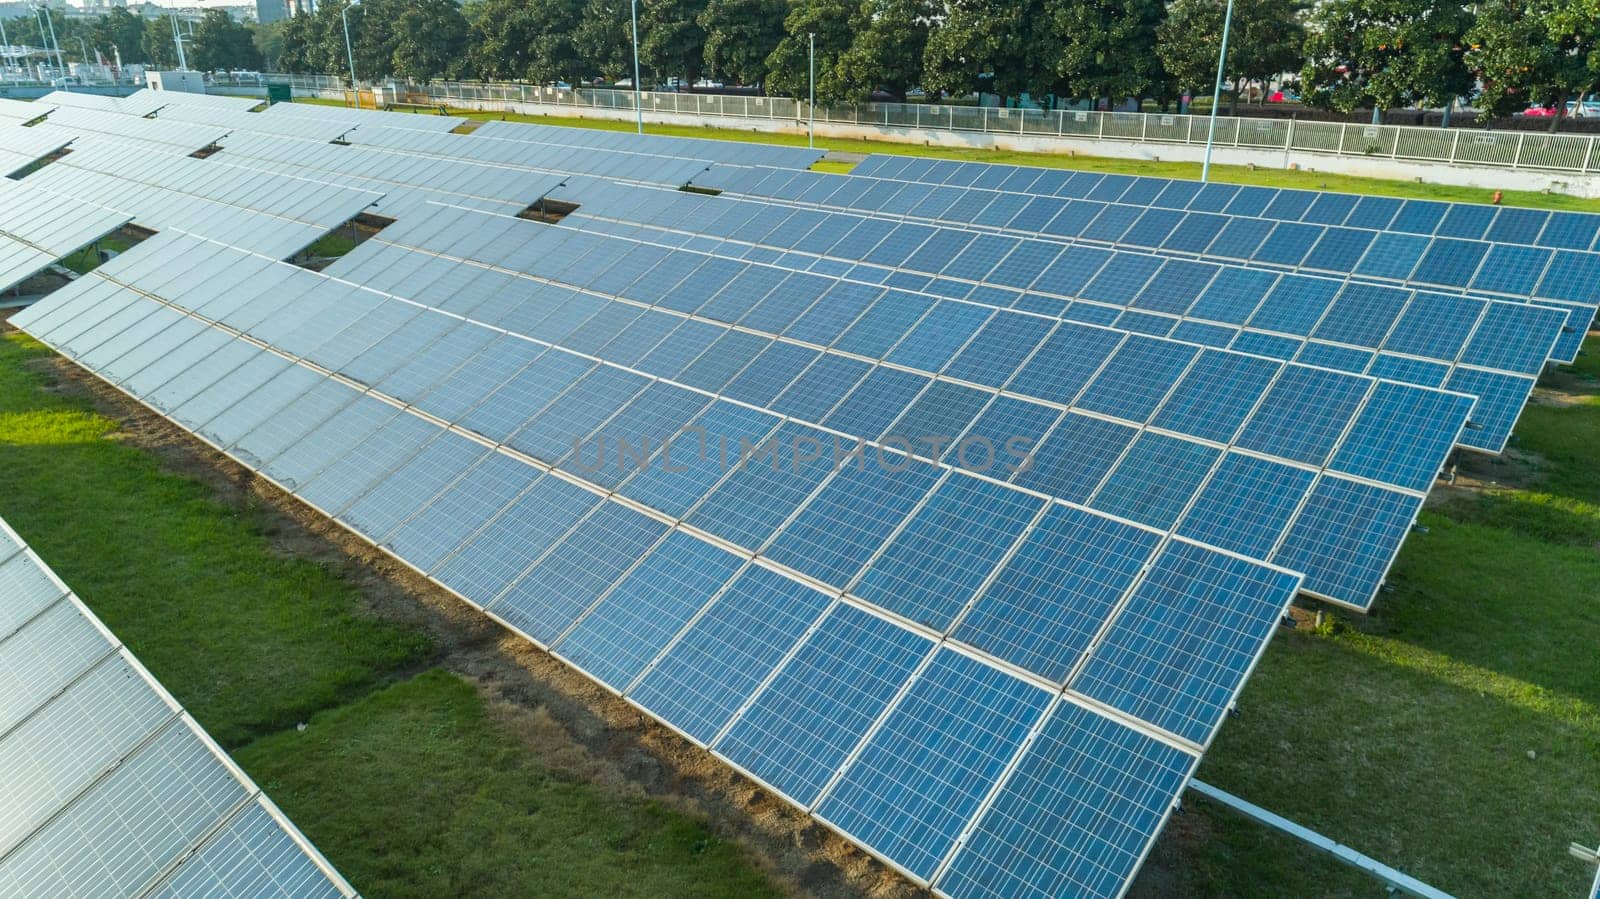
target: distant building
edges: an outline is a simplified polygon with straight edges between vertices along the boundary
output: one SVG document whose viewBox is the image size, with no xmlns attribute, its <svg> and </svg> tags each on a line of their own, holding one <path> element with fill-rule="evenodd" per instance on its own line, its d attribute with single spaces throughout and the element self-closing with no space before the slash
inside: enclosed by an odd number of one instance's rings
<svg viewBox="0 0 1600 899">
<path fill-rule="evenodd" d="M 255 0 L 255 6 L 256 20 L 263 24 L 280 21 L 288 17 L 289 13 L 286 0 Z"/>
</svg>

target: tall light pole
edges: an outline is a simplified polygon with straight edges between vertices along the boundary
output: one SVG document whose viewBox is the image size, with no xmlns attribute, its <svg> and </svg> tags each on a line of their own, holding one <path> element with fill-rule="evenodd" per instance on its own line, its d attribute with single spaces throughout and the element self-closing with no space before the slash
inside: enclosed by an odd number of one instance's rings
<svg viewBox="0 0 1600 899">
<path fill-rule="evenodd" d="M 359 97 L 357 93 L 356 73 L 353 58 L 353 51 L 348 24 L 348 9 L 359 5 L 359 0 L 351 0 L 341 10 L 341 16 L 347 52 L 347 56 L 350 72 L 351 89 L 355 106 L 359 106 Z"/>
<path fill-rule="evenodd" d="M 15 67 L 15 56 L 11 53 L 9 40 L 5 32 L 3 18 L 0 18 L 0 45 L 6 49 L 5 60 L 8 66 Z"/>
<path fill-rule="evenodd" d="M 814 32 L 808 32 L 808 60 L 809 82 L 808 121 L 808 148 L 814 149 L 815 73 L 815 59 Z"/>
<path fill-rule="evenodd" d="M 66 74 L 66 68 L 60 47 L 58 38 L 54 30 L 53 23 L 53 16 L 47 6 L 44 11 L 45 19 L 49 29 L 50 40 L 54 47 L 57 61 L 57 65 L 64 75 Z"/>
<path fill-rule="evenodd" d="M 631 16 L 633 51 L 633 84 L 636 113 L 636 129 L 639 134 L 643 134 L 642 119 L 642 99 L 640 77 L 639 48 L 637 18 L 637 0 L 631 0 Z"/>
<path fill-rule="evenodd" d="M 1231 16 L 1233 9 L 1233 0 L 1227 0 L 1222 35 L 1217 74 L 1209 120 L 1207 139 L 1201 176 L 1202 184 L 1208 181 L 1218 113 L 1220 102 L 1231 24 Z"/>
<path fill-rule="evenodd" d="M 187 71 L 186 56 L 183 46 L 183 41 L 177 18 L 177 14 L 175 10 L 169 16 L 172 33 L 177 55 L 179 71 Z"/>
</svg>

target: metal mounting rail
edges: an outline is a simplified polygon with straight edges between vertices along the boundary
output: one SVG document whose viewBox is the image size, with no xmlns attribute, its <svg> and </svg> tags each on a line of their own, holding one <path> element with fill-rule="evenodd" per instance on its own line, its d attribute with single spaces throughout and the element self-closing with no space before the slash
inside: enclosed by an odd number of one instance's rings
<svg viewBox="0 0 1600 899">
<path fill-rule="evenodd" d="M 1450 895 L 1349 847 L 1231 794 L 1194 778 L 1188 786 L 1191 790 L 1284 833 L 1382 882 L 1391 895 L 1405 895 L 1428 899 L 1454 899 Z"/>
</svg>

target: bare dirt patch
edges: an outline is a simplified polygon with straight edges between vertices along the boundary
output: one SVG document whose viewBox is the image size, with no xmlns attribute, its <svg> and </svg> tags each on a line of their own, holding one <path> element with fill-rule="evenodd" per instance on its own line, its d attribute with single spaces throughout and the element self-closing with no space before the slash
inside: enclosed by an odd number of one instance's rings
<svg viewBox="0 0 1600 899">
<path fill-rule="evenodd" d="M 120 424 L 113 437 L 154 453 L 166 469 L 207 485 L 217 502 L 255 515 L 275 552 L 316 561 L 355 587 L 370 614 L 423 629 L 436 641 L 437 657 L 428 661 L 474 681 L 496 718 L 546 767 L 588 781 L 612 796 L 649 799 L 706 821 L 717 834 L 749 848 L 748 856 L 776 881 L 798 895 L 898 897 L 927 895 L 905 878 L 562 663 L 504 629 L 449 593 L 59 355 L 39 362 L 50 391 L 87 398 L 100 414 Z"/>
</svg>

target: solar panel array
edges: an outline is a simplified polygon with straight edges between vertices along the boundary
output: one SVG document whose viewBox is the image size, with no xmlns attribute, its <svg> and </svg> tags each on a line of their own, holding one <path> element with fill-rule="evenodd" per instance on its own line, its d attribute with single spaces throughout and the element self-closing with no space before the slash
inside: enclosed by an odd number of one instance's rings
<svg viewBox="0 0 1600 899">
<path fill-rule="evenodd" d="M 564 146 L 577 146 L 630 153 L 645 153 L 665 157 L 687 157 L 740 166 L 753 166 L 795 170 L 806 170 L 825 155 L 825 151 L 812 149 L 710 139 L 677 137 L 581 129 L 559 126 L 487 121 L 474 132 L 477 136 Z"/>
<path fill-rule="evenodd" d="M 556 200 L 590 199 L 571 219 L 590 230 L 638 237 L 641 224 L 655 228 L 654 241 L 702 248 L 708 252 L 954 300 L 1077 321 L 1360 374 L 1466 392 L 1482 398 L 1462 445 L 1495 452 L 1502 450 L 1565 321 L 1564 313 L 1542 307 L 1399 290 L 1326 278 L 1256 272 L 1187 260 L 1119 259 L 1100 248 L 1034 246 L 1009 238 L 984 239 L 965 232 L 891 223 L 869 218 L 661 191 L 643 191 L 578 182 L 550 193 Z M 916 272 L 944 268 L 984 280 Z M 1031 280 L 1026 289 L 1001 285 Z"/>
<path fill-rule="evenodd" d="M 1600 215 L 1270 188 L 1030 168 L 873 156 L 858 168 L 849 191 L 837 192 L 838 179 L 815 175 L 752 182 L 746 172 L 711 174 L 732 177 L 763 195 L 897 212 L 912 217 L 959 222 L 1251 262 L 1276 268 L 1323 270 L 1485 297 L 1512 297 L 1573 309 L 1571 330 L 1551 358 L 1571 362 L 1596 310 L 1590 285 L 1600 269 Z"/>
<path fill-rule="evenodd" d="M 514 215 L 527 208 L 563 182 L 562 175 L 533 175 L 523 170 L 462 160 L 416 156 L 360 146 L 336 146 L 325 141 L 295 140 L 264 134 L 232 134 L 222 140 L 223 150 L 214 161 L 261 171 L 272 171 L 382 193 L 372 211 L 390 217 L 427 213 L 424 207 L 430 200 Z"/>
<path fill-rule="evenodd" d="M 85 606 L 5 523 L 0 520 L 0 798 L 0 893 L 16 896 L 177 896 L 328 897 L 355 896 L 353 889 Z"/>
<path fill-rule="evenodd" d="M 112 145 L 80 149 L 28 176 L 22 184 L 129 214 L 136 224 L 154 230 L 173 228 L 200 233 L 226 234 L 231 242 L 281 258 L 291 256 L 377 202 L 382 195 L 279 174 L 220 165 L 182 155 L 135 154 Z"/>
<path fill-rule="evenodd" d="M 107 111 L 68 107 L 55 109 L 43 122 L 33 126 L 30 130 L 74 139 L 78 144 L 98 146 L 105 144 L 118 147 L 118 141 L 128 139 L 158 145 L 165 150 L 186 154 L 202 150 L 216 143 L 226 132 L 220 126 L 168 122 L 158 123 L 150 119 Z"/>
<path fill-rule="evenodd" d="M 4 129 L 5 138 L 0 143 L 0 178 L 9 178 L 32 166 L 45 157 L 60 151 L 71 142 L 71 138 L 14 126 L 11 120 L 0 119 L 0 129 Z"/>
<path fill-rule="evenodd" d="M 1300 575 L 1178 537 L 786 418 L 621 363 L 193 238 L 160 234 L 19 318 L 22 327 L 411 564 L 925 882 L 985 881 L 996 863 L 1047 888 L 1071 881 L 1087 892 L 1116 894 L 1132 873 L 1296 590 Z M 1036 858 L 1030 873 L 1004 859 L 1040 783 L 1061 792 L 1058 815 L 1114 818 Z M 583 466 L 571 439 L 604 428 L 669 441 L 657 466 Z M 688 445 L 698 429 L 735 445 L 807 448 L 780 463 L 727 464 Z M 524 297 L 522 316 L 567 318 L 568 303 Z M 177 261 L 246 277 L 175 278 Z M 703 343 L 661 340 L 661 355 L 702 356 Z M 844 674 L 848 663 L 864 669 L 865 679 L 819 680 L 813 670 Z M 1154 778 L 1137 796 L 1116 795 L 1128 777 Z"/>
<path fill-rule="evenodd" d="M 16 182 L 0 179 L 0 208 L 5 212 L 0 217 L 0 292 L 9 290 L 61 259 L 91 244 L 127 223 L 129 216 L 26 187 Z"/>
<path fill-rule="evenodd" d="M 1499 449 L 1572 314 L 1549 301 L 1594 309 L 1595 288 L 1579 284 L 1588 251 L 1557 247 L 1527 292 L 1483 290 L 1482 269 L 1458 286 L 1320 265 L 1130 242 L 1142 210 L 1119 232 L 1052 233 L 1018 216 L 1066 217 L 1064 201 L 1011 171 L 999 192 L 800 172 L 814 155 L 491 123 L 468 135 L 418 131 L 436 118 L 281 105 L 252 118 L 193 172 L 212 183 L 253 167 L 266 179 L 303 160 L 306 185 L 369 184 L 398 220 L 318 274 L 212 226 L 173 226 L 14 319 L 30 333 L 462 597 L 937 892 L 954 897 L 1123 893 L 1296 591 L 1366 609 L 1454 445 Z M 1108 227 L 1148 185 L 1072 200 Z M 274 136 L 259 121 L 342 126 L 348 146 Z M 1250 208 L 1235 196 L 1220 233 L 1289 213 L 1294 197 Z M 1205 192 L 1162 182 L 1163 214 L 1210 214 Z M 534 192 L 579 207 L 550 224 L 511 215 Z M 745 195 L 708 197 L 671 190 L 689 182 L 733 185 Z M 176 185 L 162 188 L 175 205 L 213 201 Z M 1391 240 L 1347 213 L 1336 228 Z"/>
<path fill-rule="evenodd" d="M 693 251 L 598 236 L 586 228 L 544 226 L 469 211 L 444 210 L 391 227 L 328 270 L 355 281 L 399 290 L 410 279 L 431 280 L 436 267 L 416 264 L 418 250 L 536 276 L 564 286 L 574 329 L 588 316 L 649 334 L 687 319 L 718 365 L 691 383 L 725 393 L 746 363 L 764 379 L 732 396 L 871 440 L 893 435 L 918 455 L 955 458 L 962 440 L 1026 439 L 1032 464 L 1003 478 L 1020 486 L 1201 539 L 1304 571 L 1308 593 L 1365 610 L 1473 404 L 1468 397 L 1029 314 L 793 272 Z M 1333 535 L 1326 506 L 1338 494 L 1351 504 L 1348 523 Z M 667 354 L 650 375 L 687 377 L 672 366 L 692 361 Z M 469 293 L 447 309 L 477 315 Z M 493 324 L 517 329 L 519 320 L 489 314 Z M 1163 483 L 1146 483 L 1165 469 Z"/>
</svg>

